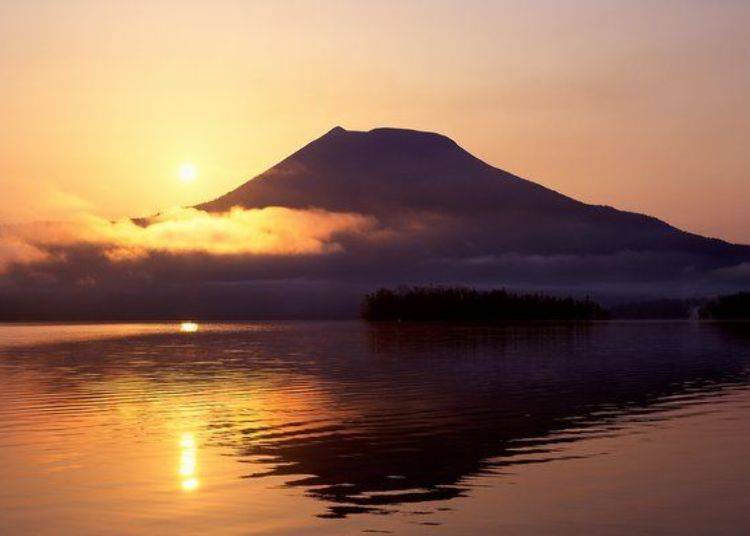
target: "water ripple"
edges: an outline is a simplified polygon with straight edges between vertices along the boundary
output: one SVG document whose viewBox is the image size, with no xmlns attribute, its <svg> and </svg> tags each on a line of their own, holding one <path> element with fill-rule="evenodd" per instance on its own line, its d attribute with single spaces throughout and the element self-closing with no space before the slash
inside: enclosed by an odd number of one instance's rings
<svg viewBox="0 0 750 536">
<path fill-rule="evenodd" d="M 322 517 L 339 518 L 363 512 L 388 514 L 407 505 L 450 500 L 470 493 L 469 479 L 480 475 L 503 474 L 511 467 L 572 459 L 563 447 L 586 438 L 610 438 L 622 433 L 635 423 L 654 424 L 684 415 L 708 413 L 707 405 L 715 398 L 748 389 L 749 336 L 726 325 L 636 324 L 525 328 L 418 326 L 375 326 L 345 323 L 282 323 L 204 326 L 198 333 L 178 334 L 163 326 L 114 330 L 82 328 L 83 335 L 66 326 L 61 342 L 22 344 L 18 332 L 0 351 L 0 450 L 34 445 L 44 436 L 53 450 L 73 436 L 85 437 L 101 446 L 111 432 L 126 432 L 146 443 L 165 427 L 180 429 L 190 423 L 208 447 L 228 449 L 237 462 L 254 466 L 242 476 L 253 480 L 280 477 L 289 489 L 301 489 L 327 506 Z M 73 452 L 43 461 L 50 468 L 79 466 L 82 454 Z"/>
</svg>

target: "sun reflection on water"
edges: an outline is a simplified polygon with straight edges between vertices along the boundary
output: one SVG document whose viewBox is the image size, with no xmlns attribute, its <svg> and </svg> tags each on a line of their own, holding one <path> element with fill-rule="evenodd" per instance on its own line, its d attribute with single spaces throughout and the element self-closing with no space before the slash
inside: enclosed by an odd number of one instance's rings
<svg viewBox="0 0 750 536">
<path fill-rule="evenodd" d="M 193 433 L 184 433 L 180 440 L 180 451 L 179 474 L 182 478 L 181 483 L 181 488 L 185 491 L 191 491 L 197 489 L 200 483 L 196 476 L 197 470 L 197 449 L 195 439 Z"/>
<path fill-rule="evenodd" d="M 186 333 L 191 333 L 196 332 L 199 330 L 199 326 L 197 323 L 193 322 L 182 322 L 180 325 L 180 331 Z"/>
</svg>

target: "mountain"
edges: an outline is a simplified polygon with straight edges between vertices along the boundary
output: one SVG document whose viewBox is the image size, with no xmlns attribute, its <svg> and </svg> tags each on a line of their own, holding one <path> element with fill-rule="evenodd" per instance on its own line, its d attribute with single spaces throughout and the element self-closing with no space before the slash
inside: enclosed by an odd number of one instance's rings
<svg viewBox="0 0 750 536">
<path fill-rule="evenodd" d="M 225 211 L 235 206 L 254 208 L 273 206 L 312 208 L 373 215 L 386 226 L 397 226 L 425 220 L 444 229 L 432 246 L 440 252 L 464 257 L 505 254 L 570 255 L 604 255 L 622 252 L 652 252 L 689 255 L 692 268 L 716 267 L 750 260 L 750 247 L 735 245 L 681 231 L 656 218 L 606 207 L 586 204 L 492 166 L 473 156 L 447 137 L 433 133 L 391 128 L 379 128 L 366 132 L 350 131 L 337 127 L 228 194 L 196 207 L 210 212 Z"/>
<path fill-rule="evenodd" d="M 63 228 L 43 232 L 40 240 L 30 244 L 6 241 L 6 256 L 32 256 L 29 261 L 2 264 L 3 244 L 0 240 L 0 320 L 145 319 L 184 318 L 221 319 L 355 316 L 363 296 L 381 286 L 441 284 L 590 296 L 606 305 L 638 301 L 732 293 L 750 287 L 750 248 L 681 231 L 656 218 L 581 202 L 482 162 L 443 135 L 387 127 L 359 133 L 337 127 L 230 193 L 177 215 L 135 220 L 138 226 L 115 224 L 84 228 L 78 240 L 53 241 Z"/>
</svg>

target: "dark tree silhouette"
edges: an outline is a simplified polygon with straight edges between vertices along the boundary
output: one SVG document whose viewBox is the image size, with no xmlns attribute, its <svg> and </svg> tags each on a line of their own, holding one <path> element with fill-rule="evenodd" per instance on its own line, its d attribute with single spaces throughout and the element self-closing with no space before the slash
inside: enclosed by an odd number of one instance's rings
<svg viewBox="0 0 750 536">
<path fill-rule="evenodd" d="M 374 321 L 491 321 L 582 320 L 602 319 L 607 317 L 606 311 L 590 299 L 580 300 L 535 294 L 517 294 L 502 290 L 492 290 L 484 291 L 460 287 L 401 287 L 395 290 L 383 288 L 365 297 L 362 307 L 362 318 Z"/>
<path fill-rule="evenodd" d="M 740 292 L 740 293 L 718 297 L 707 304 L 700 310 L 700 317 L 704 319 L 727 320 L 731 320 L 750 319 L 750 292 Z"/>
</svg>

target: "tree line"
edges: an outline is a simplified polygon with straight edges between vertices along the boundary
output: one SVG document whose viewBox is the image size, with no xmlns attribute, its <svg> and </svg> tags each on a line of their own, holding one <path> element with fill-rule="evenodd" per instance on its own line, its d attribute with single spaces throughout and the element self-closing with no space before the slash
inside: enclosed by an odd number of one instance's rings
<svg viewBox="0 0 750 536">
<path fill-rule="evenodd" d="M 589 299 L 580 300 L 569 297 L 558 297 L 540 294 L 527 294 L 515 293 L 504 290 L 482 290 L 460 287 L 400 287 L 394 290 L 383 288 L 365 296 L 362 306 L 362 317 L 374 321 L 445 321 L 462 322 L 485 321 L 532 321 L 555 320 L 583 321 L 608 318 L 608 314 L 601 306 Z"/>
<path fill-rule="evenodd" d="M 737 320 L 750 319 L 750 292 L 742 292 L 730 295 L 722 296 L 710 301 L 701 308 L 699 314 L 702 319 L 723 320 Z"/>
</svg>

